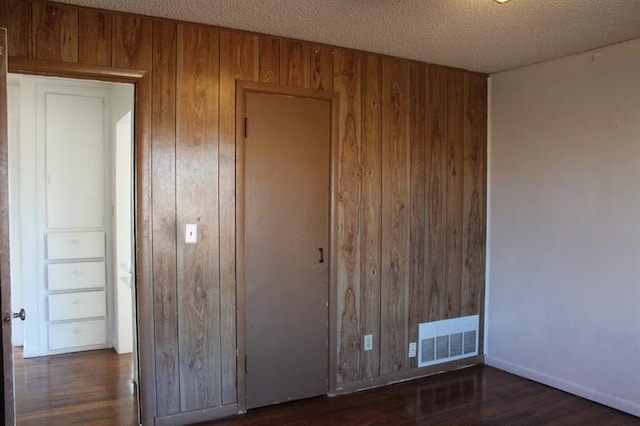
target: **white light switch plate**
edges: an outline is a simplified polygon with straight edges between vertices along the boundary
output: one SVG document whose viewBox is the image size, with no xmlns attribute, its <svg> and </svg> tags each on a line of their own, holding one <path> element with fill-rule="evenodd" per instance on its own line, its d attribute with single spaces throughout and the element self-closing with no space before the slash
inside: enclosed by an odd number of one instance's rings
<svg viewBox="0 0 640 426">
<path fill-rule="evenodd" d="M 185 231 L 185 243 L 189 244 L 193 244 L 197 243 L 197 224 L 186 224 Z"/>
<path fill-rule="evenodd" d="M 365 351 L 369 351 L 373 349 L 373 338 L 372 334 L 369 334 L 364 336 L 364 349 Z"/>
<path fill-rule="evenodd" d="M 412 342 L 410 343 L 409 344 L 408 357 L 411 358 L 412 358 L 416 357 L 417 353 L 417 346 L 416 342 Z"/>
</svg>

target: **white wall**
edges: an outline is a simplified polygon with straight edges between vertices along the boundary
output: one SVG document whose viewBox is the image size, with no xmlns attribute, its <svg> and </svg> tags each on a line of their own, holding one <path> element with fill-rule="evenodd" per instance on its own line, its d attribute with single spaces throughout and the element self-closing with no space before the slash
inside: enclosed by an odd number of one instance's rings
<svg viewBox="0 0 640 426">
<path fill-rule="evenodd" d="M 114 348 L 119 354 L 133 352 L 134 343 L 133 322 L 133 303 L 132 282 L 134 274 L 134 263 L 132 255 L 133 238 L 132 229 L 133 214 L 132 195 L 133 186 L 132 161 L 133 150 L 132 139 L 132 113 L 134 102 L 134 94 L 133 85 L 118 84 L 110 86 L 111 96 L 111 114 L 113 173 L 113 197 L 115 214 L 113 227 L 114 249 L 114 299 L 115 303 L 114 328 Z"/>
<path fill-rule="evenodd" d="M 490 216 L 488 276 L 488 321 L 487 363 L 640 416 L 640 39 L 593 52 L 498 74 L 491 76 L 490 125 Z"/>
<path fill-rule="evenodd" d="M 114 253 L 115 257 L 114 266 L 115 287 L 114 348 L 120 354 L 134 352 L 134 380 L 138 384 L 137 344 L 135 330 L 135 287 L 134 283 L 135 271 L 135 260 L 133 254 L 134 243 L 133 238 L 133 132 L 134 86 L 130 84 L 115 84 L 110 87 L 111 91 L 111 116 L 113 160 L 113 182 L 115 210 L 113 229 L 114 229 Z"/>
<path fill-rule="evenodd" d="M 18 312 L 24 307 L 22 293 L 21 246 L 20 184 L 20 83 L 18 79 L 11 76 L 8 83 L 7 102 L 13 107 L 8 109 L 8 144 L 9 166 L 10 249 L 11 299 L 11 312 Z M 11 338 L 13 346 L 24 346 L 24 325 L 19 319 L 14 319 L 12 323 Z"/>
<path fill-rule="evenodd" d="M 8 100 L 8 109 L 19 124 L 16 136 L 17 148 L 9 158 L 9 168 L 18 170 L 17 179 L 12 180 L 10 191 L 19 194 L 19 197 L 11 207 L 10 225 L 13 233 L 11 240 L 11 253 L 12 293 L 21 294 L 22 300 L 21 306 L 11 306 L 15 312 L 22 307 L 26 310 L 26 318 L 21 331 L 18 325 L 12 331 L 16 336 L 11 341 L 16 345 L 23 344 L 24 357 L 32 357 L 40 355 L 40 313 L 43 309 L 44 304 L 38 293 L 37 284 L 42 278 L 42 273 L 36 265 L 35 258 L 38 251 L 37 229 L 34 225 L 37 221 L 38 212 L 35 206 L 37 195 L 37 177 L 34 166 L 37 161 L 36 126 L 35 114 L 36 106 L 36 87 L 34 79 L 20 78 L 16 75 L 9 77 L 15 82 L 18 93 Z M 14 282 L 13 274 L 17 272 L 17 278 Z M 17 325 L 17 321 L 13 320 L 13 326 Z"/>
</svg>

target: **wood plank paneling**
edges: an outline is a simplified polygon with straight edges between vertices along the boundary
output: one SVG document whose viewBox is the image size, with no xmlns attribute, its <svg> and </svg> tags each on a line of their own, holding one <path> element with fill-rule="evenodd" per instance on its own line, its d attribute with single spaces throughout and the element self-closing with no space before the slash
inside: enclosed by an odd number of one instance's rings
<svg viewBox="0 0 640 426">
<path fill-rule="evenodd" d="M 152 180 L 153 260 L 154 269 L 153 274 L 155 301 L 156 380 L 158 416 L 180 412 L 179 382 L 178 307 L 176 280 L 176 174 L 175 164 L 176 147 L 175 130 L 176 108 L 176 24 L 167 22 L 156 22 L 153 27 L 153 50 L 152 141 Z"/>
<path fill-rule="evenodd" d="M 335 309 L 337 376 L 331 378 L 339 387 L 356 389 L 358 380 L 384 380 L 384 375 L 416 367 L 416 360 L 406 359 L 407 342 L 416 341 L 418 323 L 461 315 L 482 314 L 484 291 L 486 168 L 486 76 L 317 44 L 162 20 L 28 0 L 6 0 L 0 4 L 0 24 L 9 27 L 11 56 L 45 59 L 54 65 L 60 61 L 150 71 L 137 83 L 136 162 L 137 168 L 138 306 L 154 324 L 140 324 L 140 344 L 154 354 L 141 371 L 142 380 L 157 386 L 142 388 L 142 409 L 148 422 L 157 416 L 171 422 L 187 411 L 204 413 L 215 406 L 233 407 L 236 402 L 236 318 L 235 79 L 338 91 L 340 100 L 336 201 L 337 264 Z M 200 241 L 196 247 L 182 244 L 185 223 L 199 223 Z M 362 351 L 364 334 L 373 334 L 373 351 Z"/>
<path fill-rule="evenodd" d="M 191 411 L 221 405 L 219 262 L 218 197 L 218 121 L 219 38 L 217 30 L 201 26 L 179 25 L 177 37 L 178 50 L 176 124 L 176 213 L 180 236 L 185 223 L 194 223 L 198 225 L 198 245 L 179 242 L 177 247 L 178 323 L 180 366 L 180 387 L 181 411 Z"/>
<path fill-rule="evenodd" d="M 157 405 L 156 394 L 155 323 L 143 324 L 140 319 L 153 318 L 155 313 L 154 302 L 155 296 L 153 254 L 153 230 L 152 143 L 154 122 L 152 118 L 153 96 L 152 73 L 147 73 L 136 83 L 135 94 L 136 98 L 135 113 L 135 175 L 136 183 L 135 226 L 136 240 L 135 255 L 136 277 L 136 311 L 138 319 L 137 335 L 139 350 L 140 401 L 141 423 L 150 423 L 157 413 L 156 409 Z M 112 64 L 114 59 L 118 59 L 118 66 L 125 68 L 134 68 L 151 69 L 152 48 L 151 43 L 151 20 L 115 14 L 112 18 Z M 134 22 L 134 27 L 147 29 L 143 31 L 129 32 Z"/>
<path fill-rule="evenodd" d="M 270 37 L 260 37 L 260 82 L 267 83 L 279 83 L 280 79 L 280 41 L 278 38 Z"/>
<path fill-rule="evenodd" d="M 309 43 L 298 41 L 283 39 L 280 43 L 280 84 L 298 87 L 310 88 L 310 47 Z"/>
<path fill-rule="evenodd" d="M 425 270 L 426 276 L 423 305 L 423 321 L 432 321 L 444 319 L 446 295 L 445 283 L 446 215 L 446 180 L 448 171 L 447 164 L 447 137 L 446 133 L 447 93 L 447 73 L 445 68 L 434 66 L 429 66 L 427 89 L 427 128 L 426 132 L 427 142 L 426 153 L 428 173 L 426 177 L 426 199 L 427 205 L 426 220 L 427 242 L 426 265 Z"/>
<path fill-rule="evenodd" d="M 32 17 L 34 37 L 33 43 L 34 53 L 34 58 L 38 59 L 68 62 L 78 62 L 78 9 L 50 4 L 32 3 Z"/>
<path fill-rule="evenodd" d="M 372 334 L 374 342 L 381 342 L 380 323 L 381 301 L 380 297 L 381 275 L 381 238 L 382 158 L 382 119 L 381 62 L 380 56 L 369 54 L 363 57 L 362 88 L 362 217 L 360 320 L 361 335 Z M 375 350 L 363 352 L 360 364 L 360 378 L 378 377 L 380 373 L 380 346 Z"/>
<path fill-rule="evenodd" d="M 487 93 L 487 84 L 486 77 L 478 74 L 465 73 L 466 101 L 464 121 L 464 198 L 462 211 L 463 219 L 463 254 L 462 277 L 462 316 L 482 313 L 484 296 L 484 281 L 486 217 L 486 185 L 487 113 L 486 109 Z"/>
<path fill-rule="evenodd" d="M 360 251 L 361 157 L 361 54 L 350 50 L 337 49 L 335 53 L 334 75 L 334 87 L 340 95 L 339 136 L 337 206 L 338 245 L 337 262 L 338 280 L 337 284 L 338 292 L 337 310 L 338 314 L 338 353 L 337 380 L 338 384 L 359 379 L 359 362 L 362 345 L 362 338 L 359 327 L 360 281 Z M 379 342 L 374 342 L 374 346 L 379 347 Z"/>
<path fill-rule="evenodd" d="M 449 69 L 447 73 L 447 128 L 448 150 L 448 172 L 446 186 L 447 190 L 446 201 L 446 264 L 445 279 L 446 297 L 445 318 L 455 318 L 461 316 L 462 264 L 462 242 L 463 220 L 462 216 L 463 198 L 463 159 L 464 125 L 464 72 L 459 70 Z"/>
<path fill-rule="evenodd" d="M 220 34 L 220 89 L 219 158 L 219 200 L 220 262 L 221 332 L 222 404 L 236 403 L 236 304 L 235 223 L 235 125 L 235 79 L 259 81 L 259 39 L 254 35 L 223 30 Z"/>
<path fill-rule="evenodd" d="M 409 62 L 388 58 L 382 58 L 382 130 L 383 140 L 382 165 L 382 262 L 381 309 L 381 342 L 380 369 L 382 374 L 390 374 L 407 368 L 407 335 L 408 303 L 410 224 L 409 175 L 410 153 L 409 87 L 410 81 Z"/>
<path fill-rule="evenodd" d="M 20 0 L 3 0 L 0 4 L 0 27 L 7 28 L 8 40 L 8 55 L 11 56 L 27 58 L 31 56 L 31 36 L 32 32 L 31 25 L 31 3 Z"/>
<path fill-rule="evenodd" d="M 311 88 L 318 90 L 333 90 L 333 48 L 325 46 L 313 45 L 311 53 Z"/>
<path fill-rule="evenodd" d="M 79 14 L 79 63 L 94 65 L 111 65 L 112 30 L 113 17 L 111 14 L 94 10 L 80 9 Z"/>
<path fill-rule="evenodd" d="M 148 70 L 151 69 L 151 62 L 152 20 L 143 17 L 115 14 L 113 22 L 112 66 L 116 67 L 125 68 L 132 68 Z"/>
<path fill-rule="evenodd" d="M 425 277 L 425 247 L 426 243 L 425 226 L 425 183 L 426 169 L 425 165 L 426 113 L 426 77 L 424 64 L 412 63 L 410 70 L 411 75 L 410 98 L 410 145 L 410 203 L 410 235 L 409 296 L 408 329 L 408 342 L 418 342 L 418 325 L 422 320 L 422 305 Z M 411 358 L 408 367 L 413 368 L 417 367 L 417 358 Z"/>
</svg>

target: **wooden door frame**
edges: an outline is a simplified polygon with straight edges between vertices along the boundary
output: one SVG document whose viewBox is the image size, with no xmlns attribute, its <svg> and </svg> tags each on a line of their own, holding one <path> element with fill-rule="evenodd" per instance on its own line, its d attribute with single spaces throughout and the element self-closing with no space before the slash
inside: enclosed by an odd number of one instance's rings
<svg viewBox="0 0 640 426">
<path fill-rule="evenodd" d="M 2 353 L 0 357 L 2 361 L 3 374 L 2 393 L 2 420 L 10 424 L 15 423 L 14 390 L 14 381 L 13 374 L 6 375 L 7 371 L 13 372 L 13 356 L 6 357 L 5 348 L 11 348 L 11 318 L 6 325 L 3 317 L 5 313 L 11 314 L 11 304 L 10 295 L 11 285 L 10 281 L 9 224 L 9 193 L 8 170 L 8 111 L 7 74 L 8 70 L 7 53 L 7 28 L 0 28 L 0 72 L 5 76 L 0 82 L 4 86 L 0 88 L 4 93 L 4 102 L 0 102 L 0 306 L 1 310 L 0 321 L 0 331 L 2 343 Z"/>
<path fill-rule="evenodd" d="M 100 81 L 135 84 L 134 119 L 135 130 L 134 149 L 134 224 L 136 275 L 134 284 L 136 288 L 136 306 L 137 318 L 134 319 L 137 330 L 139 377 L 138 389 L 141 415 L 140 422 L 144 424 L 153 424 L 156 411 L 155 374 L 155 339 L 153 331 L 153 298 L 151 249 L 152 245 L 151 218 L 151 127 L 151 75 L 147 70 L 131 69 L 97 66 L 9 57 L 8 62 L 8 72 L 13 73 L 54 77 L 88 79 Z M 0 199 L 0 211 L 8 211 L 8 198 L 3 195 Z M 1 147 L 0 152 L 6 152 L 7 138 L 0 138 Z M 3 235 L 0 247 L 8 246 L 8 236 Z M 1 285 L 3 290 L 8 281 L 2 280 Z M 5 359 L 4 366 L 8 365 Z"/>
<path fill-rule="evenodd" d="M 289 96 L 328 101 L 330 105 L 331 123 L 330 140 L 330 182 L 329 239 L 329 290 L 328 299 L 329 303 L 328 316 L 328 395 L 336 394 L 337 352 L 337 185 L 338 180 L 339 96 L 334 92 L 316 90 L 238 80 L 236 84 L 236 189 L 235 193 L 236 207 L 236 289 L 237 319 L 237 397 L 239 414 L 247 411 L 246 342 L 247 331 L 246 326 L 246 275 L 244 229 L 245 207 L 244 197 L 245 193 L 245 173 L 244 166 L 245 156 L 243 128 L 245 124 L 246 98 L 247 93 L 254 93 Z"/>
</svg>

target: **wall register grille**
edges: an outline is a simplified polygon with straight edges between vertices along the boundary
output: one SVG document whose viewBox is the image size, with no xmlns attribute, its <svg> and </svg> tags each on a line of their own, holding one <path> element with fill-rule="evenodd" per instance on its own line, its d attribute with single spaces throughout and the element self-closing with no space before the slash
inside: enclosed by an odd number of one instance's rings
<svg viewBox="0 0 640 426">
<path fill-rule="evenodd" d="M 479 315 L 473 315 L 464 317 L 419 324 L 419 356 L 418 367 L 422 367 L 461 359 L 478 355 L 478 341 Z"/>
</svg>

